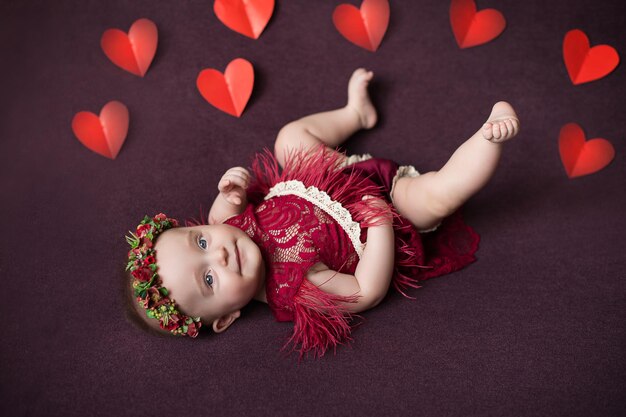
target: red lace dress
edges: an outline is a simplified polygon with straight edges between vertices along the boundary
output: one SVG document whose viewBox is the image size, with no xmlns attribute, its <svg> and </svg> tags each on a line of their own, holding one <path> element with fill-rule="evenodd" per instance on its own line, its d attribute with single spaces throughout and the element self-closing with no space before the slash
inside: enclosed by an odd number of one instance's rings
<svg viewBox="0 0 626 417">
<path fill-rule="evenodd" d="M 248 190 L 249 204 L 243 213 L 224 222 L 241 229 L 260 247 L 266 266 L 266 292 L 268 304 L 277 321 L 294 321 L 294 331 L 284 347 L 290 345 L 302 355 L 308 352 L 321 356 L 330 348 L 349 341 L 353 318 L 341 303 L 356 301 L 356 296 L 339 296 L 326 293 L 306 279 L 307 271 L 314 265 L 320 262 L 341 273 L 353 274 L 363 252 L 367 228 L 374 225 L 369 219 L 376 218 L 376 209 L 367 205 L 364 195 L 383 197 L 391 204 L 390 193 L 398 173 L 402 175 L 419 175 L 410 167 L 400 167 L 392 161 L 373 158 L 346 166 L 342 155 L 327 152 L 322 148 L 316 152 L 292 154 L 281 171 L 275 157 L 269 152 L 255 156 L 252 167 L 254 179 Z M 395 237 L 395 269 L 393 279 L 393 286 L 404 295 L 408 287 L 419 288 L 418 282 L 460 269 L 474 261 L 479 239 L 473 229 L 465 224 L 458 212 L 446 218 L 433 232 L 421 234 L 409 221 L 395 212 L 392 206 Z"/>
</svg>

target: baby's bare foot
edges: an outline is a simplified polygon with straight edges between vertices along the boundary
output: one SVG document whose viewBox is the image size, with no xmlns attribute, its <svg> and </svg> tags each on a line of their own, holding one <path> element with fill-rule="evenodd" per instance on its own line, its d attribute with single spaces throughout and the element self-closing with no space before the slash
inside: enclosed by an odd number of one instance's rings
<svg viewBox="0 0 626 417">
<path fill-rule="evenodd" d="M 377 121 L 377 113 L 369 97 L 367 89 L 369 83 L 373 77 L 373 71 L 367 71 L 362 68 L 358 68 L 352 75 L 348 87 L 348 102 L 347 107 L 356 111 L 360 119 L 362 128 L 369 129 L 373 127 Z"/>
<path fill-rule="evenodd" d="M 499 143 L 510 139 L 517 135 L 521 126 L 514 110 L 509 103 L 502 101 L 495 104 L 489 117 L 487 122 L 483 126 L 481 131 L 485 139 L 493 143 Z"/>
</svg>

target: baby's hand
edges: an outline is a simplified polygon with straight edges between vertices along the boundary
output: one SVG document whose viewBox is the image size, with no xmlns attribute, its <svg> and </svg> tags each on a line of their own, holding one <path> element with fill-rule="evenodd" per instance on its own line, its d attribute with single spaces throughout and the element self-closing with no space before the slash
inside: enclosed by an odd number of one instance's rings
<svg viewBox="0 0 626 417">
<path fill-rule="evenodd" d="M 229 169 L 222 177 L 218 184 L 218 189 L 228 203 L 235 205 L 241 205 L 246 199 L 246 190 L 249 184 L 250 173 L 244 168 L 240 167 L 235 167 Z"/>
<path fill-rule="evenodd" d="M 379 198 L 369 195 L 365 195 L 362 199 L 372 210 L 371 214 L 366 212 L 364 222 L 370 225 L 377 226 L 391 226 L 393 221 L 393 216 L 388 204 L 383 200 Z"/>
</svg>

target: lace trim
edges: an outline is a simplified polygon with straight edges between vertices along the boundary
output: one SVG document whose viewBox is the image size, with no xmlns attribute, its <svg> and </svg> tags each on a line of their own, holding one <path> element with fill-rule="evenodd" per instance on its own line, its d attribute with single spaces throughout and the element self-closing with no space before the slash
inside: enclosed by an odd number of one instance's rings
<svg viewBox="0 0 626 417">
<path fill-rule="evenodd" d="M 393 195 L 397 180 L 403 177 L 416 177 L 421 174 L 412 166 L 408 165 L 406 166 L 399 166 L 398 170 L 396 174 L 392 180 L 392 185 L 390 193 L 391 198 L 393 204 L 394 203 L 393 199 Z"/>
<path fill-rule="evenodd" d="M 267 200 L 273 197 L 287 195 L 295 195 L 308 201 L 321 209 L 332 217 L 339 224 L 349 237 L 360 259 L 362 256 L 365 246 L 360 240 L 361 229 L 359 223 L 353 221 L 352 217 L 349 211 L 343 207 L 340 203 L 332 200 L 328 194 L 314 186 L 307 187 L 301 182 L 297 180 L 292 180 L 278 183 L 271 188 L 264 199 Z"/>
<path fill-rule="evenodd" d="M 346 158 L 340 166 L 345 167 L 353 164 L 371 159 L 372 159 L 372 156 L 368 153 L 366 153 L 361 155 L 355 154 L 350 156 Z"/>
</svg>

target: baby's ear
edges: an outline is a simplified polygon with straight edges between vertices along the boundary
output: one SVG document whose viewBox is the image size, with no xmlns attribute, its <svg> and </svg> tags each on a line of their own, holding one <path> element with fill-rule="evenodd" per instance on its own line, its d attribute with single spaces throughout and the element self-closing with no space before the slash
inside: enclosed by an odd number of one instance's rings
<svg viewBox="0 0 626 417">
<path fill-rule="evenodd" d="M 227 329 L 236 319 L 240 317 L 242 311 L 239 310 L 223 316 L 219 318 L 214 321 L 212 326 L 215 333 L 220 333 Z"/>
</svg>

